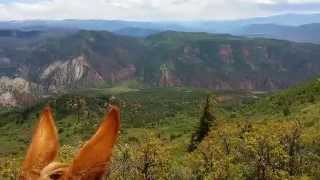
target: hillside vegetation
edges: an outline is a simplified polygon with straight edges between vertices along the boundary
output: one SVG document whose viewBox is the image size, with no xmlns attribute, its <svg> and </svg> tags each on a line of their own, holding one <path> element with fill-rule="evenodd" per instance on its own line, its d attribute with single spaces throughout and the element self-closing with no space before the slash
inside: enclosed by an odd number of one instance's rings
<svg viewBox="0 0 320 180">
<path fill-rule="evenodd" d="M 212 92 L 200 89 L 180 88 L 130 89 L 116 93 L 107 89 L 82 91 L 53 98 L 47 99 L 35 106 L 26 109 L 2 110 L 0 118 L 0 164 L 0 174 L 5 180 L 16 177 L 20 163 L 31 137 L 31 130 L 37 121 L 38 114 L 46 104 L 50 104 L 55 111 L 55 117 L 59 132 L 62 147 L 59 159 L 64 162 L 71 160 L 78 147 L 93 133 L 104 113 L 106 102 L 119 105 L 122 110 L 122 126 L 120 139 L 115 151 L 109 178 L 114 179 L 291 179 L 320 179 L 320 125 L 319 121 L 320 113 L 320 80 L 315 80 L 274 94 L 257 96 L 251 93 L 239 92 Z M 188 148 L 191 142 L 191 136 L 200 128 L 206 128 L 200 124 L 200 118 L 206 116 L 208 111 L 215 116 L 209 132 L 193 152 L 189 152 Z M 207 106 L 206 101 L 209 93 L 213 99 L 213 103 Z"/>
<path fill-rule="evenodd" d="M 297 43 L 270 39 L 246 38 L 237 36 L 202 33 L 192 33 L 168 31 L 159 33 L 143 38 L 135 38 L 117 35 L 109 32 L 101 31 L 82 31 L 61 33 L 54 36 L 50 34 L 34 38 L 32 36 L 21 41 L 18 37 L 11 39 L 0 39 L 3 45 L 0 45 L 0 81 L 1 87 L 0 94 L 9 92 L 16 96 L 23 94 L 50 94 L 80 88 L 96 87 L 102 84 L 112 85 L 134 80 L 146 85 L 156 87 L 177 87 L 184 86 L 222 90 L 274 90 L 284 88 L 310 78 L 317 76 L 320 69 L 320 64 L 317 60 L 320 56 L 320 45 Z M 15 84 L 10 85 L 17 80 L 25 83 L 23 88 L 17 88 Z"/>
</svg>

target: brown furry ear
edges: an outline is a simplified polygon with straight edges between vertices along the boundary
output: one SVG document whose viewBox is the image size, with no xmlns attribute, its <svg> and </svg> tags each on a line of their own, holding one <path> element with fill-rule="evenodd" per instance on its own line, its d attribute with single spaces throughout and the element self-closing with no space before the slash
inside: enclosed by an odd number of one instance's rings
<svg viewBox="0 0 320 180">
<path fill-rule="evenodd" d="M 22 165 L 20 179 L 29 180 L 34 180 L 39 178 L 41 170 L 45 167 L 55 159 L 58 152 L 59 147 L 58 136 L 51 109 L 48 107 L 43 110 L 39 122 L 34 132 L 32 140 L 30 144 L 24 161 Z"/>
<path fill-rule="evenodd" d="M 116 141 L 118 134 L 120 123 L 120 113 L 118 108 L 114 106 L 111 106 L 108 114 L 104 119 L 96 133 L 91 138 L 80 150 L 78 154 L 75 158 L 67 173 L 67 178 L 84 179 L 94 179 L 101 178 L 105 172 L 112 153 L 112 149 Z"/>
</svg>

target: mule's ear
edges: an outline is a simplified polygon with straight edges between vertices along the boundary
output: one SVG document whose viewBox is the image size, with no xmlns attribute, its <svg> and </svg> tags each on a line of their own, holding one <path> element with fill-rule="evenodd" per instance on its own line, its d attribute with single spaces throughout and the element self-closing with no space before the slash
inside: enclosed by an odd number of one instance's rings
<svg viewBox="0 0 320 180">
<path fill-rule="evenodd" d="M 108 163 L 111 157 L 113 147 L 117 139 L 119 129 L 120 125 L 120 112 L 118 108 L 114 106 L 110 106 L 108 115 L 106 115 L 96 133 L 91 138 L 80 150 L 69 169 L 67 176 L 78 179 L 95 179 L 100 177 L 105 174 Z"/>
<path fill-rule="evenodd" d="M 58 136 L 51 109 L 48 107 L 43 110 L 40 116 L 39 122 L 34 132 L 32 140 L 30 144 L 24 161 L 22 165 L 20 179 L 29 180 L 33 180 L 39 178 L 40 174 L 40 171 L 55 159 L 58 152 L 59 147 Z"/>
</svg>

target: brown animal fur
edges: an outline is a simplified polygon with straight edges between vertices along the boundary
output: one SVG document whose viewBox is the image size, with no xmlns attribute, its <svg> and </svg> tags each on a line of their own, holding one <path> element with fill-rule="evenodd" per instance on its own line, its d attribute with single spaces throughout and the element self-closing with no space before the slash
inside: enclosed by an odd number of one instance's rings
<svg viewBox="0 0 320 180">
<path fill-rule="evenodd" d="M 58 136 L 51 110 L 50 108 L 45 108 L 42 113 L 37 128 L 36 128 L 30 145 L 27 152 L 26 157 L 22 165 L 20 177 L 21 180 L 53 180 L 51 179 L 60 180 L 91 180 L 100 179 L 105 175 L 110 158 L 111 158 L 112 150 L 117 138 L 120 125 L 120 113 L 118 108 L 114 106 L 110 106 L 109 112 L 104 119 L 97 131 L 85 145 L 80 150 L 70 165 L 54 162 L 58 152 L 59 147 Z"/>
</svg>

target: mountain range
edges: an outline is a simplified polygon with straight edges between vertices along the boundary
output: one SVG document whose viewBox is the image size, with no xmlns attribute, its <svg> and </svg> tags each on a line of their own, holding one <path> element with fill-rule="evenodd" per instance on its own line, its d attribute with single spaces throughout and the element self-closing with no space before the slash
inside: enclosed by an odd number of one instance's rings
<svg viewBox="0 0 320 180">
<path fill-rule="evenodd" d="M 308 24 L 297 26 L 287 26 L 283 25 L 267 24 L 256 24 L 250 25 L 244 28 L 243 29 L 239 34 L 246 36 L 253 37 L 261 37 L 287 40 L 299 42 L 304 42 L 315 43 L 319 44 L 320 42 L 320 23 L 314 23 L 312 24 Z"/>
<path fill-rule="evenodd" d="M 44 20 L 8 21 L 0 21 L 0 105 L 14 106 L 33 102 L 39 98 L 45 96 L 77 89 L 111 86 L 133 81 L 144 86 L 163 87 L 184 86 L 222 90 L 271 91 L 284 88 L 318 75 L 320 70 L 320 64 L 318 60 L 320 56 L 319 34 L 320 26 L 320 14 L 287 14 L 275 16 L 228 21 L 158 21 L 152 22 L 108 20 Z"/>
<path fill-rule="evenodd" d="M 14 21 L 0 21 L 0 30 L 6 30 L 8 29 L 13 30 L 36 31 L 69 31 L 82 30 L 105 31 L 113 32 L 117 34 L 138 37 L 145 37 L 159 32 L 168 31 L 195 32 L 220 33 L 226 33 L 236 35 L 275 38 L 303 42 L 319 43 L 317 34 L 319 27 L 318 23 L 320 23 L 320 14 L 283 14 L 281 15 L 235 20 L 215 21 L 211 20 L 175 21 L 134 21 L 112 20 L 78 20 L 74 19 L 64 20 L 36 20 Z"/>
<path fill-rule="evenodd" d="M 286 41 L 256 38 L 250 38 L 227 35 L 217 35 L 205 33 L 193 33 L 169 31 L 159 33 L 143 38 L 137 38 L 120 35 L 104 31 L 70 31 L 58 34 L 50 32 L 30 33 L 15 31 L 11 33 L 5 32 L 9 37 L 0 39 L 0 91 L 0 104 L 14 105 L 23 102 L 29 102 L 40 95 L 48 95 L 81 88 L 98 87 L 104 85 L 113 85 L 133 80 L 145 85 L 166 87 L 175 86 L 187 86 L 220 90 L 274 90 L 284 88 L 301 81 L 317 76 L 320 70 L 320 45 L 310 44 L 303 44 Z M 28 34 L 23 36 L 12 36 L 12 34 Z"/>
<path fill-rule="evenodd" d="M 177 21 L 135 21 L 113 20 L 79 20 L 75 19 L 59 20 L 35 20 L 13 21 L 0 21 L 0 29 L 22 29 L 26 30 L 47 29 L 72 29 L 95 30 L 117 31 L 122 29 L 129 28 L 152 29 L 165 31 L 168 30 L 181 31 L 206 32 L 229 33 L 236 32 L 242 28 L 249 25 L 256 24 L 273 24 L 291 26 L 298 26 L 306 24 L 320 23 L 320 14 L 284 14 L 280 15 L 265 17 L 260 17 L 244 19 L 234 20 L 222 20 L 218 21 L 210 20 Z"/>
</svg>

